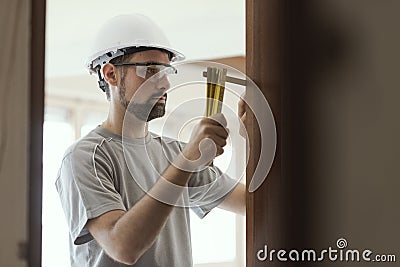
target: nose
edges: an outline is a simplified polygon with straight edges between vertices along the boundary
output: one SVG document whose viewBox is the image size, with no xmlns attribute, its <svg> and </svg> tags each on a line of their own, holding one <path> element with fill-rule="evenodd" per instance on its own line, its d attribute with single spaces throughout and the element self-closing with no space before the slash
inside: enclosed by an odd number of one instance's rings
<svg viewBox="0 0 400 267">
<path fill-rule="evenodd" d="M 163 75 L 163 77 L 158 80 L 157 88 L 164 91 L 163 93 L 169 89 L 171 85 L 169 79 L 167 75 Z"/>
</svg>

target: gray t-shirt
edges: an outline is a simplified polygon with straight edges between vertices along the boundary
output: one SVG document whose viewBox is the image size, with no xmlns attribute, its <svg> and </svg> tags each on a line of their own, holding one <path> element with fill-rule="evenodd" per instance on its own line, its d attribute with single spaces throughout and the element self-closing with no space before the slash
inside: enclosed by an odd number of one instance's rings
<svg viewBox="0 0 400 267">
<path fill-rule="evenodd" d="M 99 126 L 69 148 L 66 152 L 61 165 L 56 182 L 56 187 L 59 194 L 66 217 L 70 234 L 70 244 L 71 266 L 76 267 L 98 267 L 127 266 L 111 259 L 89 233 L 85 226 L 88 220 L 99 216 L 111 210 L 128 210 L 138 202 L 144 195 L 157 181 L 162 173 L 182 149 L 182 143 L 172 139 L 157 136 L 151 132 L 144 138 L 134 139 L 121 137 Z M 230 193 L 238 182 L 230 178 L 215 167 L 208 167 L 192 174 L 187 187 L 183 192 L 167 221 L 151 248 L 147 250 L 134 266 L 163 266 L 186 267 L 192 266 L 192 252 L 190 234 L 189 206 L 201 219 Z"/>
</svg>

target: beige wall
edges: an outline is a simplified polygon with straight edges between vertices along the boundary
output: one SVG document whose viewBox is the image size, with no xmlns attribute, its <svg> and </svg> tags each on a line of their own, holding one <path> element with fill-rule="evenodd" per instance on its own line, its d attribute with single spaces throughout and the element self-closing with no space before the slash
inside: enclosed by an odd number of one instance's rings
<svg viewBox="0 0 400 267">
<path fill-rule="evenodd" d="M 289 162 L 294 167 L 289 178 L 300 186 L 291 190 L 295 196 L 290 203 L 296 222 L 291 225 L 293 233 L 298 235 L 303 231 L 299 245 L 305 247 L 326 248 L 330 246 L 336 248 L 336 239 L 345 238 L 350 249 L 369 249 L 375 254 L 396 254 L 398 263 L 400 256 L 399 236 L 400 215 L 398 206 L 400 202 L 400 173 L 399 169 L 400 157 L 400 104 L 400 85 L 399 74 L 400 66 L 399 1 L 332 0 L 320 1 L 307 1 L 307 13 L 303 14 L 303 27 L 297 28 L 297 44 L 302 48 L 294 51 L 305 54 L 293 55 L 298 60 L 299 72 L 292 89 L 298 88 L 300 93 L 287 94 L 284 99 L 286 108 L 291 102 L 295 107 L 291 112 L 299 110 L 301 115 L 286 114 L 298 119 L 291 125 L 295 131 L 292 135 L 298 135 L 291 147 L 287 147 L 296 157 L 289 159 L 293 161 L 301 161 L 299 165 Z M 365 266 L 365 262 L 357 263 L 325 261 L 317 266 Z M 293 150 L 295 144 L 297 151 Z"/>
<path fill-rule="evenodd" d="M 1 38 L 0 47 L 0 130 L 0 210 L 1 214 L 0 225 L 0 266 L 8 267 L 19 266 L 26 266 L 25 262 L 18 258 L 18 243 L 27 241 L 27 187 L 28 177 L 27 173 L 28 165 L 28 140 L 29 80 L 29 54 L 30 44 L 29 40 L 30 28 L 30 0 L 17 0 L 15 1 L 2 1 L 0 9 L 0 34 Z"/>
<path fill-rule="evenodd" d="M 312 206 L 314 215 L 312 228 L 320 246 L 326 246 L 341 237 L 346 238 L 350 248 L 370 249 L 376 253 L 396 253 L 398 262 L 400 258 L 399 233 L 400 215 L 398 206 L 400 202 L 400 173 L 399 169 L 400 157 L 400 104 L 400 82 L 399 78 L 400 64 L 399 1 L 363 1 L 329 0 L 331 1 L 314 1 L 315 11 L 319 18 L 321 25 L 326 25 L 330 31 L 325 34 L 333 37 L 329 45 L 335 42 L 338 49 L 330 61 L 321 66 L 321 70 L 311 82 L 308 96 L 312 99 L 308 108 L 308 113 L 312 123 L 308 141 L 311 146 L 309 152 L 310 160 L 308 168 L 309 173 L 314 176 L 313 186 L 315 190 L 311 197 L 316 200 Z M 356 266 L 351 264 L 338 264 L 334 266 Z"/>
</svg>

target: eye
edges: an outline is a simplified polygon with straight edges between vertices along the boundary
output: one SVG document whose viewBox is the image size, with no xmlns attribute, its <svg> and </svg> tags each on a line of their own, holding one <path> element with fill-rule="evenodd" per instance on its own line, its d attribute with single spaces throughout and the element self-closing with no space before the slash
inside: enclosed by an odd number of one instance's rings
<svg viewBox="0 0 400 267">
<path fill-rule="evenodd" d="M 159 69 L 156 67 L 147 67 L 147 73 L 151 75 L 153 75 L 159 72 Z"/>
</svg>

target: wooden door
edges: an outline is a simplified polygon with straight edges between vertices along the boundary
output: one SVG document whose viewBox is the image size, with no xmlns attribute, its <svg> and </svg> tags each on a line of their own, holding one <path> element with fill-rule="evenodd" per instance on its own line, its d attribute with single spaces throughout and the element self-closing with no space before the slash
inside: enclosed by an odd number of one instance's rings
<svg viewBox="0 0 400 267">
<path fill-rule="evenodd" d="M 273 261 L 260 261 L 255 254 L 267 244 L 269 249 L 284 250 L 313 248 L 318 251 L 329 246 L 336 248 L 336 242 L 341 238 L 345 239 L 350 248 L 369 249 L 377 253 L 394 254 L 399 258 L 398 229 L 400 214 L 397 207 L 400 200 L 400 172 L 397 166 L 400 161 L 400 132 L 399 113 L 400 86 L 399 73 L 400 65 L 399 1 L 328 0 L 324 1 L 246 0 L 247 25 L 246 72 L 258 85 L 270 103 L 276 121 L 278 138 L 276 158 L 268 178 L 258 190 L 247 195 L 247 266 L 296 266 L 300 263 L 277 260 L 276 255 Z M 250 137 L 250 160 L 246 176 L 251 177 L 257 163 L 261 141 L 258 137 L 258 126 L 251 115 L 247 126 Z M 317 266 L 364 266 L 365 262 L 334 262 L 323 260 Z M 310 262 L 303 262 L 303 266 L 309 266 Z"/>
<path fill-rule="evenodd" d="M 2 38 L 0 46 L 1 61 L 0 66 L 0 123 L 1 127 L 0 144 L 0 208 L 1 214 L 0 226 L 1 230 L 0 235 L 1 242 L 0 249 L 0 266 L 41 266 L 41 234 L 42 154 L 42 139 L 44 83 L 44 61 L 45 1 L 15 0 L 17 1 L 3 1 L 0 10 L 0 34 Z"/>
</svg>

